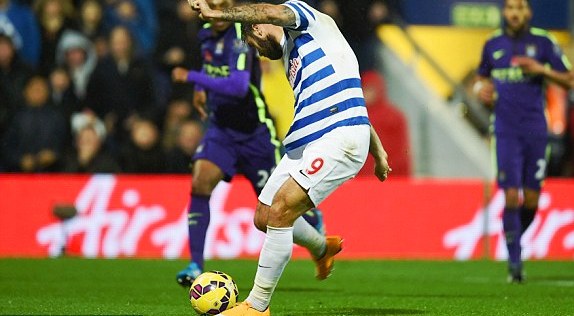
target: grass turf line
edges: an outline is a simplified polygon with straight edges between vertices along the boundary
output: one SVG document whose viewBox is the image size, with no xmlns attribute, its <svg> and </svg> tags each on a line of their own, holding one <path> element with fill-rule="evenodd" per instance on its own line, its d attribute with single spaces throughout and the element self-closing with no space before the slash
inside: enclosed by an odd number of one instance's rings
<svg viewBox="0 0 574 316">
<path fill-rule="evenodd" d="M 440 261 L 337 261 L 334 275 L 324 282 L 315 281 L 313 263 L 305 260 L 297 260 L 289 263 L 277 288 L 271 306 L 272 316 L 301 315 L 486 315 L 574 315 L 574 262 L 530 261 L 526 263 L 527 283 L 521 285 L 507 284 L 504 262 L 478 261 L 458 262 Z M 0 259 L 0 315 L 196 315 L 189 304 L 187 291 L 175 283 L 175 275 L 187 262 L 178 260 L 111 260 L 63 258 L 59 259 Z M 246 297 L 252 284 L 257 262 L 249 259 L 224 261 L 208 261 L 205 268 L 226 271 L 237 281 L 241 300 Z"/>
</svg>

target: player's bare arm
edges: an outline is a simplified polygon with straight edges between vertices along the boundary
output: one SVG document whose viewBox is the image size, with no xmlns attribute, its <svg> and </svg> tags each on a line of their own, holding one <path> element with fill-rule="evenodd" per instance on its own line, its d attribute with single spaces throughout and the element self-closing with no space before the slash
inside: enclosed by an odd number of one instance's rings
<svg viewBox="0 0 574 316">
<path fill-rule="evenodd" d="M 282 5 L 275 5 L 262 3 L 260 4 L 250 4 L 219 10 L 214 10 L 209 7 L 205 0 L 188 0 L 193 10 L 198 11 L 202 19 L 210 21 L 215 20 L 235 21 L 244 23 L 257 24 L 271 24 L 279 26 L 288 26 L 296 24 L 296 16 L 290 9 Z"/>
<path fill-rule="evenodd" d="M 381 141 L 373 127 L 371 125 L 370 130 L 370 139 L 369 152 L 373 157 L 375 161 L 375 174 L 380 181 L 385 181 L 387 178 L 390 171 L 393 171 L 388 164 L 388 155 L 384 149 Z"/>
</svg>

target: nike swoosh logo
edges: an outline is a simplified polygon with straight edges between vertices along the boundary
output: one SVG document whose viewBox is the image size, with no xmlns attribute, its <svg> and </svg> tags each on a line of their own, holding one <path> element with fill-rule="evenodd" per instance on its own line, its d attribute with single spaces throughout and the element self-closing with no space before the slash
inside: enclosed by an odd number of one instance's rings
<svg viewBox="0 0 574 316">
<path fill-rule="evenodd" d="M 307 178 L 309 177 L 302 171 L 304 170 L 299 170 L 300 173 Z"/>
<path fill-rule="evenodd" d="M 493 58 L 496 60 L 500 59 L 505 53 L 504 49 L 500 49 L 502 50 L 498 50 L 493 53 Z"/>
<path fill-rule="evenodd" d="M 273 267 L 267 266 L 263 266 L 258 264 L 258 267 L 263 268 L 271 268 Z"/>
</svg>

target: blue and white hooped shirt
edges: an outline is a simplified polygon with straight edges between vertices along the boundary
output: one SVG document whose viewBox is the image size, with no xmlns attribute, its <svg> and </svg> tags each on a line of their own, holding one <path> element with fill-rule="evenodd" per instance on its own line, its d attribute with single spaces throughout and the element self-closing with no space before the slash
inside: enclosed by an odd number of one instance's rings
<svg viewBox="0 0 574 316">
<path fill-rule="evenodd" d="M 328 16 L 314 9 L 304 2 L 297 0 L 291 0 L 282 4 L 294 11 L 296 18 L 296 25 L 285 27 L 285 36 L 282 42 L 284 53 L 283 59 L 289 82 L 294 92 L 295 100 L 295 113 L 293 122 L 287 135 L 283 142 L 287 151 L 295 149 L 319 138 L 337 127 L 370 124 L 361 87 L 361 81 L 357 59 L 353 51 L 333 20 Z"/>
</svg>

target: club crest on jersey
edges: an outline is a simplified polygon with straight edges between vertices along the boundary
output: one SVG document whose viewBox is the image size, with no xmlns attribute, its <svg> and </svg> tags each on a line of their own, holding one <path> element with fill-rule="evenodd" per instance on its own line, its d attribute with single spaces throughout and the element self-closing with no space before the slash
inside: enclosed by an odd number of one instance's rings
<svg viewBox="0 0 574 316">
<path fill-rule="evenodd" d="M 224 39 L 221 39 L 221 40 L 217 42 L 214 53 L 217 55 L 219 55 L 223 54 L 224 46 Z"/>
<path fill-rule="evenodd" d="M 534 45 L 527 45 L 526 48 L 526 56 L 533 58 L 536 56 L 536 51 L 537 53 L 536 46 Z"/>
<path fill-rule="evenodd" d="M 296 57 L 289 60 L 289 69 L 288 78 L 291 85 L 292 86 L 294 85 L 295 79 L 299 70 L 301 67 L 301 59 L 300 57 Z"/>
<path fill-rule="evenodd" d="M 239 39 L 235 39 L 233 43 L 233 52 L 237 54 L 247 53 L 248 51 L 248 46 L 243 40 Z"/>
</svg>

